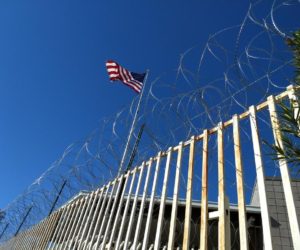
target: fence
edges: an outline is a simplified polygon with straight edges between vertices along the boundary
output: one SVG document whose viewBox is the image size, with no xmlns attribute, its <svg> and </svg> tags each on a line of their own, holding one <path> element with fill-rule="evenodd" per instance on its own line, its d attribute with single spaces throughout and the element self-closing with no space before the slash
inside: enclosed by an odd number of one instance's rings
<svg viewBox="0 0 300 250">
<path fill-rule="evenodd" d="M 259 125 L 257 121 L 257 113 L 268 109 L 272 133 L 276 145 L 283 146 L 282 135 L 279 129 L 280 124 L 278 115 L 276 111 L 276 102 L 288 98 L 294 105 L 297 98 L 295 87 L 289 86 L 286 91 L 276 96 L 269 96 L 266 101 L 256 106 L 252 106 L 246 111 L 239 115 L 233 115 L 232 119 L 222 123 L 211 129 L 204 130 L 202 134 L 191 137 L 188 141 L 182 142 L 164 152 L 160 152 L 154 157 L 111 181 L 101 188 L 73 200 L 30 229 L 22 232 L 0 246 L 0 249 L 149 249 L 184 249 L 199 248 L 203 250 L 209 248 L 210 227 L 209 220 L 217 218 L 217 238 L 218 249 L 230 249 L 232 245 L 231 241 L 230 216 L 231 215 L 229 202 L 231 198 L 225 190 L 225 163 L 227 155 L 224 150 L 224 132 L 232 127 L 232 144 L 235 167 L 234 175 L 236 179 L 239 245 L 239 249 L 249 249 L 249 227 L 247 223 L 248 209 L 246 205 L 244 176 L 240 124 L 241 120 L 248 120 L 250 125 L 253 154 L 259 198 L 264 249 L 274 249 L 265 180 L 264 165 Z M 292 241 L 294 249 L 300 249 L 300 234 L 299 225 L 288 165 L 285 159 L 279 159 L 279 165 Z M 212 136 L 216 136 L 217 148 L 216 160 L 217 178 L 217 187 L 209 185 L 209 168 L 210 140 Z M 193 193 L 196 181 L 195 175 L 195 165 L 201 162 L 202 168 L 201 185 L 200 192 Z M 217 195 L 218 199 L 214 209 L 210 208 L 208 196 L 210 189 L 218 190 Z M 195 226 L 193 215 L 197 209 L 199 214 L 198 230 L 192 232 Z M 195 242 L 190 236 L 196 232 L 200 232 Z M 201 206 L 194 205 L 195 200 L 201 198 Z M 179 213 L 183 216 L 180 220 Z"/>
</svg>

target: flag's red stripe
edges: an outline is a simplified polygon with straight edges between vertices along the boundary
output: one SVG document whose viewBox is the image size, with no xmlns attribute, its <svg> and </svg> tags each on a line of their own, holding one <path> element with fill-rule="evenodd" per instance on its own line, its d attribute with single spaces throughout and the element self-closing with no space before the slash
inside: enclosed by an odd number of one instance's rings
<svg viewBox="0 0 300 250">
<path fill-rule="evenodd" d="M 126 85 L 135 91 L 135 92 L 140 93 L 140 90 L 138 90 L 132 86 L 126 83 L 124 84 Z"/>
<path fill-rule="evenodd" d="M 112 69 L 114 69 L 114 71 L 108 72 L 109 76 L 111 81 L 119 80 L 123 82 L 126 85 L 134 90 L 135 92 L 140 93 L 140 92 L 142 88 L 142 83 L 134 79 L 129 71 L 121 66 L 117 63 L 111 60 L 109 60 L 106 62 L 106 66 L 107 70 Z M 109 64 L 115 64 L 113 65 L 107 65 Z"/>
<path fill-rule="evenodd" d="M 129 72 L 125 69 L 120 66 L 119 65 L 119 69 L 120 75 L 121 77 L 123 82 L 127 85 L 134 89 L 135 91 L 140 92 L 139 88 L 134 84 L 131 82 L 128 74 Z"/>
</svg>

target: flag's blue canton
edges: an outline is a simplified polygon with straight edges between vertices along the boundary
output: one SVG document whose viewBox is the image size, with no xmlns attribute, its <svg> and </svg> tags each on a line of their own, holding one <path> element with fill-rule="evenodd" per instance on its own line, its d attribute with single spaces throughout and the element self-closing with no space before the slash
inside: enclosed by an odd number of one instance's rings
<svg viewBox="0 0 300 250">
<path fill-rule="evenodd" d="M 146 73 L 141 74 L 137 73 L 131 72 L 132 77 L 136 80 L 142 83 L 143 83 Z"/>
</svg>

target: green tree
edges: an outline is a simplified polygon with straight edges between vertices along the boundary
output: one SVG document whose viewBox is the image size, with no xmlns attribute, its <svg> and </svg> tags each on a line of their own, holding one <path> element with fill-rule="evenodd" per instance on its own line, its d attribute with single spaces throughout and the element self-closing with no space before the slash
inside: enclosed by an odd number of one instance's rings
<svg viewBox="0 0 300 250">
<path fill-rule="evenodd" d="M 296 85 L 300 86 L 300 30 L 294 32 L 291 38 L 287 38 L 286 41 L 288 45 L 291 49 L 293 53 L 295 70 L 295 78 L 294 80 Z"/>
<path fill-rule="evenodd" d="M 274 154 L 276 159 L 285 159 L 289 162 L 293 172 L 300 173 L 300 107 L 300 96 L 297 100 L 293 100 L 291 103 L 287 104 L 283 102 L 279 103 L 280 107 L 281 107 L 279 112 L 280 120 L 280 129 L 282 133 L 283 146 L 281 147 L 274 144 L 271 145 Z M 293 63 L 295 67 L 295 71 L 294 84 L 296 88 L 300 87 L 300 29 L 299 31 L 294 32 L 291 38 L 288 38 L 286 41 L 288 45 L 291 49 L 293 53 Z"/>
</svg>

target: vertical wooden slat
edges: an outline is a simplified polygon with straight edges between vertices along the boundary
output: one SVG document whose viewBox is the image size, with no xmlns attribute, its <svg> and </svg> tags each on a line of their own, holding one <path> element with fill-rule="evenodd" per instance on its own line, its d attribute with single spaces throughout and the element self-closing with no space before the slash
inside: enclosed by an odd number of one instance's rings
<svg viewBox="0 0 300 250">
<path fill-rule="evenodd" d="M 121 211 L 123 207 L 124 198 L 127 187 L 130 177 L 131 174 L 130 171 L 128 171 L 125 177 L 126 178 L 125 181 L 124 185 L 119 202 L 117 211 L 115 216 L 113 225 L 108 245 L 108 249 L 112 248 L 113 247 L 113 243 L 115 236 L 116 230 L 117 232 L 117 227 L 120 226 L 119 223 L 119 219 Z M 131 188 L 131 185 L 130 186 Z"/>
<path fill-rule="evenodd" d="M 291 232 L 294 249 L 300 249 L 300 233 L 298 220 L 296 210 L 292 189 L 291 180 L 287 162 L 284 158 L 279 159 L 279 164 L 281 175 L 283 188 L 286 204 Z M 279 120 L 277 116 L 275 104 L 275 100 L 273 96 L 268 96 L 268 104 L 270 115 L 275 145 L 283 149 L 282 134 L 281 135 Z"/>
<path fill-rule="evenodd" d="M 38 223 L 35 227 L 37 227 L 35 232 L 35 236 L 36 236 L 34 240 L 33 249 L 40 249 L 38 248 L 37 247 L 37 246 L 39 242 L 43 236 L 43 231 L 45 230 L 43 230 L 47 222 L 47 218 L 44 219 Z"/>
<path fill-rule="evenodd" d="M 14 236 L 7 242 L 6 247 L 8 249 L 14 250 L 14 247 L 16 243 L 16 236 Z"/>
<path fill-rule="evenodd" d="M 23 235 L 27 235 L 24 237 L 25 241 L 23 244 L 22 248 L 25 249 L 31 249 L 31 247 L 32 239 L 31 241 L 32 235 L 32 230 L 33 232 L 32 228 L 30 229 L 29 229 L 23 232 Z M 15 238 L 18 239 L 18 237 Z"/>
<path fill-rule="evenodd" d="M 22 232 L 16 236 L 15 235 L 14 241 L 12 245 L 12 249 L 14 250 L 18 249 L 16 247 L 19 245 L 20 241 L 18 239 L 20 238 L 18 237 L 19 235 L 22 239 L 22 243 L 24 244 L 20 247 L 18 248 L 24 249 L 25 247 L 28 248 L 29 246 L 29 239 L 28 234 L 29 236 L 29 230 L 27 230 Z"/>
<path fill-rule="evenodd" d="M 23 231 L 13 238 L 11 249 L 17 249 L 17 247 L 19 247 L 20 244 L 22 248 L 23 245 L 24 247 L 24 241 L 25 243 L 27 239 L 26 235 L 27 231 Z"/>
<path fill-rule="evenodd" d="M 40 247 L 38 247 L 40 243 L 45 236 L 46 233 L 45 228 L 50 225 L 51 218 L 50 216 L 43 219 L 43 220 L 39 222 L 39 226 L 40 225 L 37 235 L 38 233 L 38 237 L 35 241 L 34 249 L 40 249 Z"/>
<path fill-rule="evenodd" d="M 131 210 L 131 213 L 127 230 L 127 232 L 124 245 L 124 249 L 127 249 L 129 245 L 129 242 L 132 230 L 134 219 L 136 209 L 141 183 L 142 178 L 145 166 L 145 162 L 143 162 L 141 168 L 139 177 L 136 189 L 134 200 Z"/>
<path fill-rule="evenodd" d="M 40 236 L 37 242 L 36 243 L 35 249 L 41 249 L 41 243 L 47 236 L 47 235 L 51 229 L 51 223 L 53 219 L 54 214 L 54 212 L 53 214 L 52 212 L 53 216 L 50 216 L 50 215 L 43 220 L 43 224 L 40 232 Z"/>
<path fill-rule="evenodd" d="M 257 185 L 259 194 L 259 198 L 261 211 L 262 224 L 263 228 L 263 232 L 264 248 L 272 250 L 273 248 L 272 244 L 270 215 L 269 214 L 266 192 L 265 178 L 263 162 L 262 157 L 259 132 L 257 123 L 256 118 L 256 109 L 253 105 L 249 109 L 252 139 L 255 162 L 257 179 Z"/>
<path fill-rule="evenodd" d="M 294 110 L 294 117 L 298 122 L 298 127 L 300 130 L 300 122 L 299 115 L 300 117 L 299 110 L 299 99 L 298 94 L 299 96 L 299 91 L 298 89 L 298 93 L 293 85 L 291 85 L 287 87 L 288 92 L 288 96 L 291 104 Z"/>
<path fill-rule="evenodd" d="M 105 212 L 102 219 L 100 229 L 98 233 L 98 238 L 96 242 L 95 247 L 97 249 L 103 236 L 102 234 L 104 229 L 106 226 L 106 220 L 108 216 L 109 211 L 111 207 L 111 204 L 114 193 L 116 189 L 116 185 L 118 188 L 120 185 L 119 179 L 117 178 L 116 178 L 112 187 L 112 190 L 109 197 L 108 202 L 106 206 Z"/>
<path fill-rule="evenodd" d="M 137 171 L 137 167 L 133 170 L 133 174 L 132 177 L 131 182 L 127 196 L 127 199 L 124 211 L 123 210 L 123 215 L 118 234 L 117 241 L 115 245 L 115 249 L 119 249 L 123 235 L 124 227 L 125 227 L 125 223 L 127 216 L 127 214 L 129 207 L 131 199 L 132 189 L 133 191 L 133 186 L 134 184 Z M 114 233 L 114 230 L 113 231 Z"/>
<path fill-rule="evenodd" d="M 57 249 L 62 249 L 62 247 L 64 240 L 67 236 L 67 232 L 68 232 L 70 227 L 74 221 L 74 216 L 78 210 L 77 210 L 80 203 L 80 201 L 78 201 L 72 206 L 71 207 L 71 211 L 66 219 L 66 223 L 59 234 L 58 235 L 58 245 L 54 248 Z"/>
<path fill-rule="evenodd" d="M 179 187 L 181 168 L 182 156 L 183 146 L 183 142 L 180 142 L 179 145 L 177 159 L 176 166 L 176 170 L 174 188 L 173 194 L 172 209 L 170 221 L 170 227 L 168 241 L 168 249 L 170 250 L 174 248 L 175 230 L 176 226 L 176 222 L 178 206 L 178 199 Z"/>
<path fill-rule="evenodd" d="M 97 199 L 97 197 L 101 189 L 97 189 L 95 193 L 92 193 L 91 198 L 90 205 L 87 210 L 87 217 L 83 218 L 84 226 L 82 230 L 81 237 L 79 239 L 80 242 L 78 248 L 81 249 L 86 233 L 87 229 L 90 224 L 90 218 L 95 206 Z M 79 235 L 80 237 L 80 234 Z"/>
<path fill-rule="evenodd" d="M 88 248 L 88 244 L 92 244 L 92 240 L 91 239 L 92 235 L 91 235 L 95 226 L 94 226 L 97 220 L 97 218 L 96 220 L 101 205 L 103 203 L 104 199 L 102 199 L 103 197 L 103 193 L 104 195 L 105 191 L 106 193 L 110 183 L 102 187 L 101 192 L 98 198 L 97 199 L 97 204 L 95 210 L 92 211 L 93 215 L 89 224 L 88 225 L 88 229 L 86 236 L 87 241 L 83 248 L 85 250 Z"/>
<path fill-rule="evenodd" d="M 46 232 L 45 229 L 46 226 L 49 225 L 51 218 L 49 217 L 44 218 L 42 221 L 39 222 L 39 228 L 37 234 L 38 236 L 36 240 L 35 241 L 34 249 L 41 249 L 39 248 L 38 247 L 38 246 L 40 242 L 45 235 Z"/>
<path fill-rule="evenodd" d="M 62 248 L 60 249 L 64 249 L 65 248 L 74 241 L 77 231 L 78 228 L 80 224 L 82 216 L 83 216 L 87 202 L 88 198 L 87 196 L 80 198 L 80 205 L 78 209 L 77 210 L 75 217 L 73 218 L 73 222 L 72 224 L 73 226 L 69 226 L 66 231 L 65 234 L 63 241 Z M 69 224 L 71 225 L 71 223 Z M 72 221 L 72 218 L 71 219 Z"/>
<path fill-rule="evenodd" d="M 11 245 L 11 249 L 17 249 L 17 248 L 21 243 L 21 242 L 23 243 L 22 246 L 24 246 L 24 242 L 26 242 L 27 238 L 26 235 L 27 231 L 24 231 L 18 234 L 18 235 L 14 237 Z"/>
<path fill-rule="evenodd" d="M 106 228 L 102 242 L 101 250 L 105 249 L 106 245 L 106 241 L 108 237 L 109 229 L 110 231 L 110 226 L 112 221 L 115 216 L 115 210 L 117 206 L 117 203 L 121 201 L 119 199 L 118 201 L 119 194 L 124 190 L 120 190 L 125 188 L 124 184 L 124 180 L 125 174 L 123 174 L 119 179 L 119 183 L 116 194 L 114 200 L 112 208 L 110 211 L 110 213 L 109 218 L 107 223 Z"/>
<path fill-rule="evenodd" d="M 171 159 L 172 153 L 172 147 L 171 147 L 168 149 L 167 158 L 165 170 L 163 183 L 160 206 L 158 219 L 157 226 L 155 239 L 154 248 L 156 250 L 160 249 L 161 237 L 163 220 L 164 218 L 164 214 L 166 198 L 168 181 L 170 166 Z"/>
<path fill-rule="evenodd" d="M 224 163 L 224 159 L 223 138 L 223 123 L 219 123 L 217 134 L 218 142 L 218 194 L 219 192 L 218 201 L 218 210 L 219 214 L 218 231 L 218 249 L 221 250 L 229 250 L 230 248 L 230 237 L 228 237 L 228 232 L 229 234 L 231 233 L 226 231 L 226 208 L 225 204 L 226 200 L 225 193 L 225 184 Z"/>
<path fill-rule="evenodd" d="M 185 215 L 184 225 L 183 244 L 182 248 L 183 250 L 187 250 L 189 249 L 190 235 L 191 225 L 192 205 L 192 192 L 193 180 L 194 164 L 195 144 L 195 138 L 194 135 L 191 139 L 190 146 L 189 158 L 187 186 L 186 200 Z"/>
<path fill-rule="evenodd" d="M 138 220 L 137 222 L 134 239 L 132 247 L 134 249 L 138 248 L 137 247 L 138 242 L 140 234 L 140 233 L 143 217 L 144 207 L 145 205 L 148 188 L 149 179 L 152 165 L 153 159 L 151 158 L 149 162 L 149 165 L 147 169 L 146 179 L 145 180 L 143 194 L 141 204 L 139 210 Z"/>
<path fill-rule="evenodd" d="M 49 242 L 50 240 L 50 244 L 49 246 L 53 248 L 54 242 L 57 237 L 60 230 L 61 230 L 62 226 L 65 221 L 65 217 L 68 211 L 68 207 L 64 207 L 66 208 L 62 208 L 59 210 L 57 211 L 60 211 L 60 216 L 59 216 L 57 224 L 53 233 L 51 236 Z"/>
<path fill-rule="evenodd" d="M 52 213 L 49 218 L 49 223 L 44 229 L 44 236 L 40 242 L 39 243 L 37 247 L 39 248 L 37 249 L 46 249 L 49 243 L 51 235 L 52 235 L 54 230 L 55 230 L 55 225 L 57 225 L 57 221 L 59 220 L 61 211 L 57 211 L 53 213 Z"/>
<path fill-rule="evenodd" d="M 236 173 L 237 189 L 238 205 L 239 227 L 240 245 L 240 249 L 245 250 L 249 249 L 248 242 L 248 237 L 247 226 L 246 221 L 247 221 L 245 204 L 244 185 L 244 177 L 242 159 L 241 147 L 240 138 L 239 119 L 238 115 L 234 115 L 232 119 L 233 119 L 233 128 L 234 150 L 235 159 Z"/>
<path fill-rule="evenodd" d="M 33 227 L 29 229 L 26 231 L 26 232 L 28 236 L 26 237 L 27 239 L 27 243 L 26 247 L 23 248 L 26 249 L 32 249 L 33 240 L 35 231 L 35 228 Z"/>
<path fill-rule="evenodd" d="M 150 230 L 152 219 L 152 215 L 154 204 L 155 192 L 156 194 L 157 181 L 160 167 L 161 157 L 162 152 L 159 152 L 157 158 L 157 159 L 154 176 L 153 179 L 151 194 L 150 202 L 148 210 L 147 218 L 146 223 L 145 230 L 142 247 L 142 250 L 146 250 L 148 246 L 148 243 Z"/>
<path fill-rule="evenodd" d="M 14 237 L 10 239 L 7 243 L 4 249 L 6 250 L 7 249 L 14 249 L 12 248 L 13 244 L 13 243 L 15 239 L 15 237 Z"/>
<path fill-rule="evenodd" d="M 30 241 L 31 235 L 32 233 L 30 229 L 27 230 L 23 232 L 23 237 L 24 241 L 22 247 L 24 249 L 29 249 L 31 248 L 30 243 L 31 245 L 31 239 Z M 16 237 L 16 241 L 18 238 L 19 237 Z"/>
<path fill-rule="evenodd" d="M 15 249 L 13 248 L 16 241 L 16 237 L 13 237 L 13 238 L 10 242 L 8 249 Z M 27 243 L 25 241 L 24 241 L 24 243 Z M 25 245 L 25 244 L 24 244 L 24 245 Z"/>
<path fill-rule="evenodd" d="M 17 250 L 16 246 L 18 243 L 18 236 L 21 235 L 22 237 L 22 244 L 20 248 L 19 246 L 19 250 L 21 247 L 21 250 L 24 249 L 30 249 L 30 229 L 28 230 L 22 232 L 22 233 L 15 237 L 15 240 L 13 245 L 12 248 L 13 249 Z"/>
<path fill-rule="evenodd" d="M 38 248 L 36 248 L 36 244 L 37 244 L 41 237 L 41 229 L 45 223 L 45 220 L 42 221 L 33 227 L 33 235 L 32 239 L 31 248 L 34 250 Z"/>
<path fill-rule="evenodd" d="M 31 249 L 35 249 L 36 242 L 38 241 L 40 233 L 39 234 L 41 226 L 42 222 L 41 222 L 37 224 L 31 227 L 31 228 L 26 230 L 26 231 L 29 230 L 31 231 L 30 243 L 30 247 Z"/>
<path fill-rule="evenodd" d="M 34 244 L 35 246 L 34 241 L 36 240 L 38 225 L 36 226 L 31 227 L 28 231 L 29 231 L 29 238 L 28 236 L 29 243 L 27 249 L 34 249 Z"/>
<path fill-rule="evenodd" d="M 49 222 L 44 228 L 44 234 L 41 240 L 38 245 L 37 244 L 38 249 L 46 249 L 46 248 L 49 243 L 49 241 L 55 229 L 55 225 L 56 225 L 59 218 L 60 217 L 59 212 L 60 211 L 54 211 L 48 218 Z"/>
<path fill-rule="evenodd" d="M 105 208 L 106 203 L 107 205 L 107 197 L 109 193 L 110 186 L 114 184 L 116 181 L 116 180 L 112 182 L 109 182 L 101 205 L 100 211 L 97 218 L 95 226 L 94 225 L 92 236 L 90 242 L 91 242 L 89 246 L 89 250 L 91 250 L 93 247 L 95 237 L 98 230 L 98 227 L 102 219 L 102 215 L 103 215 Z M 100 238 L 100 235 L 98 235 L 98 238 Z"/>
<path fill-rule="evenodd" d="M 204 130 L 203 135 L 203 141 L 202 162 L 202 184 L 201 205 L 201 212 L 200 231 L 200 250 L 207 250 L 208 234 L 208 188 L 207 190 L 208 184 L 208 130 Z"/>
<path fill-rule="evenodd" d="M 10 239 L 6 247 L 8 249 L 13 249 L 13 245 L 15 241 L 15 237 L 11 238 L 13 239 Z"/>
<path fill-rule="evenodd" d="M 84 225 L 84 218 L 87 213 L 87 210 L 91 201 L 91 194 L 84 196 L 82 207 L 79 210 L 79 214 L 78 218 L 75 222 L 76 225 L 74 230 L 70 235 L 70 236 L 67 240 L 67 244 L 69 247 L 70 248 L 75 248 L 76 245 L 77 247 L 79 236 L 80 230 Z"/>
<path fill-rule="evenodd" d="M 9 244 L 7 245 L 7 249 L 10 249 L 15 250 L 15 246 L 17 243 L 17 237 L 15 236 L 13 236 L 13 238 L 9 240 Z"/>
<path fill-rule="evenodd" d="M 63 243 L 65 240 L 67 236 L 69 231 L 73 224 L 75 220 L 74 218 L 77 214 L 78 210 L 78 207 L 76 207 L 81 205 L 80 200 L 78 200 L 71 205 L 71 210 L 67 218 L 66 219 L 66 223 L 62 229 L 60 233 L 59 231 L 58 238 L 58 244 L 55 249 L 62 249 Z"/>
<path fill-rule="evenodd" d="M 73 204 L 68 206 L 64 209 L 66 209 L 66 213 L 65 214 L 62 218 L 62 222 L 60 227 L 56 234 L 54 239 L 55 241 L 54 249 L 58 249 L 60 242 L 63 238 L 64 234 L 63 234 L 70 221 L 70 217 L 71 217 L 74 210 L 75 204 Z"/>
<path fill-rule="evenodd" d="M 93 202 L 96 200 L 96 197 L 99 191 L 99 189 L 94 191 L 88 195 L 88 201 L 86 209 L 84 213 L 84 215 L 82 219 L 82 223 L 78 222 L 81 224 L 79 229 L 78 232 L 76 239 L 77 245 L 78 243 L 78 247 L 80 250 L 83 240 L 83 232 L 88 224 L 88 217 L 90 214 Z"/>
</svg>

